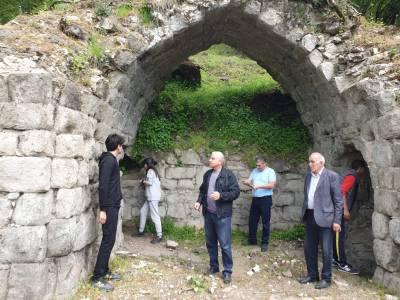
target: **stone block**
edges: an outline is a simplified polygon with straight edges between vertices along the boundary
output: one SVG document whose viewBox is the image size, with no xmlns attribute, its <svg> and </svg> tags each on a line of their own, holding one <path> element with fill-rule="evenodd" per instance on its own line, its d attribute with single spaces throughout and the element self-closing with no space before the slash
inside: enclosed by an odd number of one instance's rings
<svg viewBox="0 0 400 300">
<path fill-rule="evenodd" d="M 203 182 L 203 177 L 206 171 L 207 171 L 211 168 L 205 166 L 201 166 L 196 168 L 196 175 L 195 173 L 196 179 L 196 186 L 199 187 Z"/>
<path fill-rule="evenodd" d="M 96 218 L 95 217 L 92 210 L 88 210 L 87 212 L 80 215 L 76 226 L 74 246 L 73 247 L 73 252 L 81 249 L 95 241 L 97 236 Z"/>
<path fill-rule="evenodd" d="M 170 217 L 178 219 L 186 219 L 185 202 L 186 198 L 185 194 L 169 194 L 171 195 L 166 195 L 166 201 L 168 209 L 167 212 Z M 193 199 L 193 204 L 194 202 L 197 199 Z"/>
<path fill-rule="evenodd" d="M 175 155 L 173 153 L 169 152 L 165 155 L 165 157 L 164 158 L 167 164 L 174 165 L 178 164 L 177 163 L 177 159 Z"/>
<path fill-rule="evenodd" d="M 23 157 L 0 157 L 0 175 L 0 191 L 13 192 L 42 192 L 50 190 L 51 161 L 49 158 Z"/>
<path fill-rule="evenodd" d="M 68 255 L 72 250 L 75 237 L 76 227 L 76 218 L 71 218 L 69 219 L 55 219 L 51 220 L 47 227 L 48 233 L 48 240 L 50 241 L 47 246 L 47 257 L 62 256 Z"/>
<path fill-rule="evenodd" d="M 97 112 L 99 108 L 99 105 L 101 100 L 97 97 L 91 94 L 85 94 L 81 96 L 82 102 L 82 106 L 81 111 L 85 114 L 90 115 L 88 116 L 94 117 Z"/>
<path fill-rule="evenodd" d="M 398 294 L 400 294 L 400 272 L 384 272 L 383 281 L 382 283 L 385 288 L 395 291 Z M 385 294 L 385 300 L 396 300 L 400 299 L 396 296 L 389 295 L 389 294 Z"/>
<path fill-rule="evenodd" d="M 13 209 L 11 203 L 11 201 L 5 197 L 1 196 L 0 197 L 0 228 L 7 226 L 9 223 Z"/>
<path fill-rule="evenodd" d="M 84 147 L 83 158 L 87 160 L 94 159 L 95 157 L 95 141 L 94 139 L 90 139 L 85 141 L 84 142 Z"/>
<path fill-rule="evenodd" d="M 374 203 L 375 211 L 376 211 L 385 215 L 390 216 L 400 216 L 400 201 L 398 193 L 394 191 L 391 191 L 379 189 L 374 189 Z"/>
<path fill-rule="evenodd" d="M 196 173 L 196 169 L 193 167 L 186 167 L 188 168 L 181 167 L 177 167 L 175 168 L 170 168 L 166 169 L 166 178 L 169 179 L 190 179 L 194 178 Z"/>
<path fill-rule="evenodd" d="M 8 92 L 8 86 L 6 78 L 4 76 L 0 75 L 0 102 L 9 102 L 10 100 Z"/>
<path fill-rule="evenodd" d="M 319 67 L 320 70 L 328 82 L 329 81 L 333 78 L 333 77 L 335 73 L 335 68 L 333 63 L 331 62 L 323 62 Z"/>
<path fill-rule="evenodd" d="M 400 267 L 400 259 L 399 252 L 395 244 L 390 240 L 384 240 L 374 239 L 373 246 L 373 250 L 375 255 L 376 263 L 380 266 L 389 271 L 394 272 L 398 271 Z"/>
<path fill-rule="evenodd" d="M 9 91 L 11 100 L 17 103 L 40 103 L 47 104 L 51 102 L 52 98 L 52 74 L 42 71 L 38 72 L 15 74 L 9 75 L 8 77 Z"/>
<path fill-rule="evenodd" d="M 285 206 L 292 205 L 294 202 L 294 194 L 292 193 L 285 193 L 281 192 L 276 198 L 274 195 L 273 200 L 273 202 L 275 206 Z"/>
<path fill-rule="evenodd" d="M 296 223 L 300 222 L 302 209 L 301 207 L 291 206 L 286 206 L 284 207 L 283 208 L 283 214 L 282 216 L 284 220 L 290 221 Z"/>
<path fill-rule="evenodd" d="M 0 103 L 0 114 L 3 118 L 0 118 L 0 127 L 3 127 L 5 129 L 28 130 L 37 129 L 43 129 L 48 130 L 52 128 L 54 123 L 54 107 L 51 105 L 46 105 L 30 103 L 17 104 L 11 103 Z"/>
<path fill-rule="evenodd" d="M 26 156 L 44 155 L 48 156 L 52 156 L 54 153 L 54 143 L 55 135 L 53 132 L 44 130 L 33 130 L 31 131 L 26 131 L 21 134 L 19 138 L 19 149 L 21 153 Z"/>
<path fill-rule="evenodd" d="M 400 218 L 395 218 L 389 221 L 389 229 L 390 235 L 393 240 L 396 244 L 400 245 Z"/>
<path fill-rule="evenodd" d="M 70 255 L 61 257 L 56 260 L 57 268 L 57 279 L 56 296 L 69 296 L 71 292 L 76 288 L 81 280 L 85 279 L 86 274 L 85 269 L 85 257 L 83 253 L 77 252 L 79 253 L 71 253 Z"/>
<path fill-rule="evenodd" d="M 96 127 L 96 120 L 83 113 L 64 107 L 58 106 L 55 121 L 55 129 L 57 133 L 61 133 L 78 134 L 83 135 L 85 139 L 92 138 L 94 134 Z"/>
<path fill-rule="evenodd" d="M 372 215 L 372 224 L 373 236 L 378 239 L 384 240 L 388 236 L 389 230 L 389 217 L 380 213 L 376 212 L 375 211 Z"/>
<path fill-rule="evenodd" d="M 176 190 L 178 181 L 176 180 L 170 179 L 166 179 L 162 178 L 161 181 L 161 186 L 163 190 L 172 190 L 172 191 Z"/>
<path fill-rule="evenodd" d="M 51 189 L 48 193 L 25 193 L 17 200 L 16 205 L 13 216 L 13 222 L 18 225 L 29 225 L 34 226 L 47 224 L 50 220 L 54 201 L 53 192 Z"/>
<path fill-rule="evenodd" d="M 314 50 L 318 43 L 318 39 L 315 35 L 311 34 L 307 34 L 302 38 L 301 43 L 302 47 L 307 51 L 310 52 Z"/>
<path fill-rule="evenodd" d="M 189 179 L 182 179 L 178 181 L 177 189 L 178 187 L 178 189 L 187 190 L 193 190 L 194 188 L 193 180 Z"/>
<path fill-rule="evenodd" d="M 19 299 L 23 300 L 27 299 L 38 300 L 42 300 L 47 293 L 48 269 L 47 262 L 43 262 L 41 263 L 30 263 L 12 264 L 10 269 L 9 280 L 9 290 L 7 299 Z"/>
<path fill-rule="evenodd" d="M 54 188 L 70 188 L 76 185 L 78 179 L 79 165 L 77 161 L 73 159 L 53 159 L 52 165 L 51 167 L 52 171 L 51 182 L 51 186 Z"/>
<path fill-rule="evenodd" d="M 400 138 L 400 112 L 396 112 L 398 113 L 393 113 L 385 115 L 377 120 L 378 122 L 378 126 L 380 135 L 382 138 L 390 140 L 391 139 L 396 139 Z"/>
<path fill-rule="evenodd" d="M 57 157 L 71 158 L 82 157 L 84 153 L 84 140 L 82 135 L 68 134 L 61 134 L 56 136 L 56 149 L 55 153 Z"/>
<path fill-rule="evenodd" d="M 392 166 L 393 156 L 393 152 L 391 148 L 390 144 L 382 142 L 378 143 L 374 143 L 374 145 L 372 151 L 372 159 L 376 166 L 379 167 L 390 167 Z"/>
<path fill-rule="evenodd" d="M 82 208 L 82 189 L 80 186 L 79 188 L 69 189 L 59 189 L 57 193 L 55 209 L 56 214 L 57 218 L 69 218 L 72 216 L 77 215 L 81 212 Z"/>
<path fill-rule="evenodd" d="M 45 226 L 23 226 L 21 227 L 10 227 L 0 230 L 0 263 L 18 263 L 39 262 L 43 262 L 46 256 L 47 244 L 47 231 Z"/>
<path fill-rule="evenodd" d="M 201 161 L 200 157 L 194 150 L 191 149 L 183 151 L 180 157 L 180 161 L 181 160 L 183 164 L 188 165 L 203 165 L 203 163 Z"/>
<path fill-rule="evenodd" d="M 8 265 L 0 265 L 0 299 L 6 299 L 8 288 L 8 284 L 9 272 L 10 266 Z"/>
<path fill-rule="evenodd" d="M 84 186 L 89 184 L 89 165 L 86 161 L 82 161 L 79 163 L 78 182 L 77 184 L 80 186 Z"/>
<path fill-rule="evenodd" d="M 60 105 L 61 105 L 74 110 L 81 110 L 82 105 L 81 94 L 79 89 L 77 85 L 71 81 L 67 81 L 62 91 L 62 93 L 60 99 Z"/>
<path fill-rule="evenodd" d="M 16 153 L 18 142 L 18 134 L 14 132 L 10 132 L 2 131 L 4 132 L 0 132 L 0 142 L 1 140 L 0 147 L 0 155 L 15 155 Z"/>
</svg>

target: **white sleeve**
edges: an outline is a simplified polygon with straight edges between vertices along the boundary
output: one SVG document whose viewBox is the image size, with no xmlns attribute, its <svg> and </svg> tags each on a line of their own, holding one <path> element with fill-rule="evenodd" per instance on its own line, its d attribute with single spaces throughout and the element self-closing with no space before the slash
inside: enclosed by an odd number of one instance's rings
<svg viewBox="0 0 400 300">
<path fill-rule="evenodd" d="M 149 185 L 151 185 L 155 182 L 156 178 L 156 174 L 155 174 L 154 170 L 150 169 L 151 170 L 148 170 L 146 178 L 146 182 L 147 181 Z"/>
</svg>

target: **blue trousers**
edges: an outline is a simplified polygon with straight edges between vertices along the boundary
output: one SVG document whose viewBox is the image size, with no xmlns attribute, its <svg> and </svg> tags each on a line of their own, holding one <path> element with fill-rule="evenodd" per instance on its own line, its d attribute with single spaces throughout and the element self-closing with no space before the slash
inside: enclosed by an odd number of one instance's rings
<svg viewBox="0 0 400 300">
<path fill-rule="evenodd" d="M 219 271 L 218 252 L 218 241 L 221 247 L 222 255 L 222 260 L 224 269 L 222 273 L 232 273 L 233 262 L 231 240 L 232 240 L 231 217 L 226 217 L 220 218 L 215 214 L 206 211 L 204 218 L 204 224 L 206 240 L 206 244 L 210 259 L 210 268 L 215 271 Z"/>
<path fill-rule="evenodd" d="M 318 226 L 315 221 L 314 214 L 314 210 L 308 210 L 307 208 L 305 222 L 306 220 L 306 237 L 304 246 L 305 256 L 307 267 L 308 275 L 312 278 L 319 278 L 318 267 L 318 246 L 320 242 L 322 246 L 322 254 L 323 265 L 322 269 L 321 278 L 329 282 L 331 281 L 332 277 L 332 267 L 333 247 L 332 243 L 333 239 L 333 232 L 331 228 L 327 228 Z"/>
</svg>

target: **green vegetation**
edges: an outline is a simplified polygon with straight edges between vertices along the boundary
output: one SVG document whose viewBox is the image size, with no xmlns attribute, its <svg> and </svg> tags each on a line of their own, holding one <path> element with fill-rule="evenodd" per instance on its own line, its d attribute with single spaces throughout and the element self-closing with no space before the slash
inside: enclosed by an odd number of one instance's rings
<svg viewBox="0 0 400 300">
<path fill-rule="evenodd" d="M 87 49 L 79 52 L 73 56 L 71 61 L 69 67 L 72 72 L 76 74 L 83 71 L 87 68 L 92 64 L 98 63 L 104 56 L 104 48 L 103 46 L 96 36 L 93 36 L 88 39 Z"/>
<path fill-rule="evenodd" d="M 152 24 L 154 19 L 153 15 L 152 14 L 152 9 L 150 5 L 147 2 L 143 1 L 142 5 L 138 10 L 139 17 L 143 24 Z"/>
<path fill-rule="evenodd" d="M 93 5 L 96 16 L 101 17 L 105 17 L 110 15 L 111 11 L 107 2 L 108 1 L 102 0 L 93 0 Z"/>
<path fill-rule="evenodd" d="M 175 240 L 180 241 L 204 241 L 204 229 L 197 229 L 193 226 L 188 226 L 178 227 L 173 221 L 170 217 L 165 217 L 161 219 L 162 223 L 163 235 L 166 238 Z M 305 234 L 303 225 L 299 224 L 290 229 L 282 231 L 271 231 L 270 236 L 270 240 L 283 240 L 288 241 L 292 240 L 303 239 Z M 235 229 L 232 233 L 232 241 L 235 243 L 241 243 L 247 240 L 247 236 L 245 232 Z M 145 233 L 156 234 L 154 223 L 150 220 L 146 221 Z M 262 233 L 260 229 L 256 235 L 260 241 Z M 133 224 L 136 226 L 138 224 Z"/>
<path fill-rule="evenodd" d="M 120 18 L 126 18 L 132 12 L 133 8 L 131 4 L 127 3 L 126 4 L 122 4 L 117 7 L 116 11 L 116 15 Z"/>
<path fill-rule="evenodd" d="M 262 153 L 270 157 L 277 157 L 293 162 L 303 160 L 311 143 L 308 132 L 299 119 L 288 119 L 278 114 L 267 112 L 260 113 L 251 107 L 256 96 L 266 92 L 279 92 L 280 88 L 277 82 L 253 61 L 247 58 L 235 50 L 225 45 L 216 45 L 190 59 L 200 65 L 202 78 L 201 87 L 195 88 L 178 81 L 168 81 L 160 94 L 151 104 L 147 113 L 141 121 L 134 147 L 131 150 L 131 154 L 138 159 L 146 150 L 157 151 L 168 151 L 174 148 L 189 149 L 187 148 L 226 151 L 232 153 L 239 153 L 251 162 L 255 155 Z"/>
<path fill-rule="evenodd" d="M 192 287 L 194 292 L 200 292 L 206 289 L 207 288 L 207 284 L 205 280 L 195 275 L 190 277 L 189 282 L 191 286 Z"/>
<path fill-rule="evenodd" d="M 20 14 L 24 13 L 29 14 L 35 14 L 42 10 L 46 10 L 53 5 L 54 0 L 15 0 L 9 1 L 11 0 L 0 0 L 0 24 L 4 24 L 14 18 Z"/>
<path fill-rule="evenodd" d="M 381 21 L 385 23 L 385 24 L 394 25 L 400 26 L 400 0 L 352 0 L 352 2 L 360 11 L 364 15 L 376 21 Z"/>
</svg>

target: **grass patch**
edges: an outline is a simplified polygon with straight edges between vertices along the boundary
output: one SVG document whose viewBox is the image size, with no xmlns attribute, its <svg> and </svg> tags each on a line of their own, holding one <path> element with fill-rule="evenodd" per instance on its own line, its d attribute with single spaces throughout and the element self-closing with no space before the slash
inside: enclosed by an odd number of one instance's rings
<svg viewBox="0 0 400 300">
<path fill-rule="evenodd" d="M 117 17 L 121 18 L 125 18 L 130 15 L 131 11 L 132 13 L 133 8 L 131 4 L 121 4 L 116 8 L 116 12 L 115 12 Z"/>
<path fill-rule="evenodd" d="M 190 286 L 194 289 L 192 290 L 197 293 L 198 292 L 204 291 L 207 287 L 207 285 L 206 281 L 198 276 L 194 275 L 190 277 L 189 282 Z"/>
<path fill-rule="evenodd" d="M 146 3 L 143 3 L 141 7 L 139 7 L 138 12 L 139 17 L 143 24 L 148 25 L 153 23 L 154 19 L 153 15 L 152 14 L 152 9 L 150 5 Z"/>
<path fill-rule="evenodd" d="M 239 153 L 253 161 L 255 154 L 264 154 L 270 158 L 275 157 L 293 162 L 303 161 L 311 144 L 311 139 L 307 130 L 298 118 L 290 120 L 271 114 L 259 114 L 251 109 L 251 104 L 256 95 L 267 92 L 280 91 L 280 87 L 265 70 L 239 52 L 225 45 L 217 45 L 191 58 L 202 67 L 202 87 L 194 88 L 177 81 L 171 81 L 167 82 L 164 89 L 155 100 L 151 103 L 148 111 L 141 121 L 134 146 L 131 150 L 131 155 L 139 160 L 145 151 L 170 151 L 175 148 L 184 149 L 192 148 L 196 149 L 228 151 L 232 153 Z"/>
</svg>

